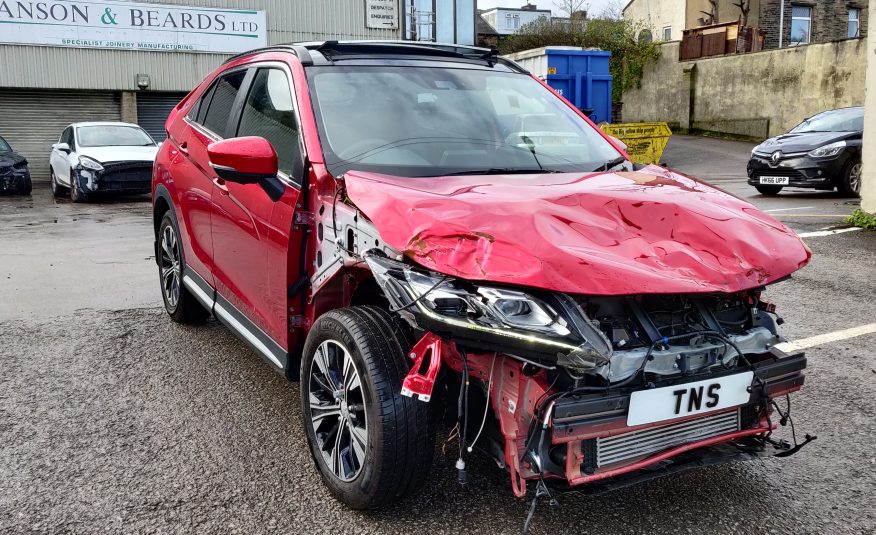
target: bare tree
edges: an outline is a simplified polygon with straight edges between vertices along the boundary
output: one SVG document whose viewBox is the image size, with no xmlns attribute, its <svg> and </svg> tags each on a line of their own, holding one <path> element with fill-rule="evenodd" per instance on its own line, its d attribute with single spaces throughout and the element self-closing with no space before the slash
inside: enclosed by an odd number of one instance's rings
<svg viewBox="0 0 876 535">
<path fill-rule="evenodd" d="M 605 6 L 599 16 L 602 18 L 612 20 L 620 20 L 623 16 L 623 9 L 627 3 L 623 0 L 610 0 Z"/>
<path fill-rule="evenodd" d="M 580 11 L 587 11 L 589 7 L 589 2 L 586 0 L 554 0 L 554 7 L 559 11 L 570 17 L 574 13 Z"/>
<path fill-rule="evenodd" d="M 732 5 L 739 7 L 740 13 L 740 25 L 745 28 L 748 24 L 748 18 L 750 10 L 751 5 L 751 0 L 738 0 L 740 1 Z"/>
<path fill-rule="evenodd" d="M 718 0 L 708 0 L 710 7 L 710 11 L 699 11 L 708 17 L 706 18 L 700 18 L 704 25 L 710 25 L 718 23 Z"/>
</svg>

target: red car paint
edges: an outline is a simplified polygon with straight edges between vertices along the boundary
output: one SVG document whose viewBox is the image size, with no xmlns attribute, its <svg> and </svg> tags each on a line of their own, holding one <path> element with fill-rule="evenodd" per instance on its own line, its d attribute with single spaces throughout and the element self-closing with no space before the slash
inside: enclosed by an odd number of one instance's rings
<svg viewBox="0 0 876 535">
<path fill-rule="evenodd" d="M 241 137 L 215 142 L 208 145 L 208 158 L 213 165 L 226 167 L 239 172 L 253 175 L 272 176 L 276 175 L 278 167 L 277 160 L 277 155 L 273 147 L 266 139 L 259 137 Z"/>
<path fill-rule="evenodd" d="M 306 265 L 312 266 L 318 247 L 312 229 L 314 207 L 332 203 L 339 188 L 344 187 L 350 200 L 376 225 L 382 239 L 420 265 L 452 276 L 580 294 L 613 295 L 656 293 L 730 293 L 774 282 L 804 266 L 812 254 L 793 232 L 749 204 L 699 181 L 653 166 L 634 173 L 610 173 L 402 178 L 350 171 L 342 184 L 326 170 L 304 67 L 291 53 L 271 51 L 242 57 L 220 67 L 173 110 L 167 122 L 168 138 L 155 161 L 152 202 L 161 207 L 156 191 L 166 191 L 177 220 L 188 266 L 291 356 L 296 354 L 312 322 L 325 311 L 350 305 L 359 285 L 370 277 L 362 262 L 352 263 L 318 292 L 291 297 L 286 291 L 305 274 L 299 270 L 300 251 L 305 250 Z M 218 179 L 209 162 L 263 172 L 221 154 L 223 142 L 196 127 L 185 117 L 217 76 L 233 68 L 267 63 L 284 65 L 291 74 L 300 128 L 307 156 L 309 191 L 286 186 L 280 199 L 272 202 L 258 186 L 230 183 Z M 505 441 L 504 462 L 509 468 L 515 495 L 525 495 L 527 481 L 540 475 L 523 457 L 527 430 L 540 398 L 553 388 L 545 373 L 526 374 L 520 361 L 498 353 L 468 353 L 471 375 L 490 386 L 490 402 Z M 589 438 L 632 430 L 620 418 L 569 435 L 552 437 L 553 444 L 568 448 L 565 479 L 573 486 L 635 470 L 692 449 L 769 431 L 769 424 L 681 446 L 621 467 L 584 476 L 581 471 L 581 442 Z M 428 331 L 410 353 L 412 368 L 403 386 L 418 396 L 431 395 L 439 370 L 444 366 L 459 373 L 464 367 L 455 344 Z M 265 157 L 264 143 L 253 140 L 253 152 Z M 427 355 L 429 360 L 425 374 L 419 372 Z M 622 155 L 623 150 L 600 132 Z M 550 427 L 550 411 L 543 424 Z M 798 386 L 774 394 L 796 391 Z"/>
<path fill-rule="evenodd" d="M 485 280 L 578 294 L 609 295 L 659 293 L 734 292 L 770 283 L 804 267 L 812 254 L 794 232 L 746 202 L 703 183 L 653 165 L 638 172 L 520 176 L 401 178 L 354 172 L 346 173 L 346 188 L 351 199 L 375 224 L 384 240 L 426 268 L 470 280 Z"/>
</svg>

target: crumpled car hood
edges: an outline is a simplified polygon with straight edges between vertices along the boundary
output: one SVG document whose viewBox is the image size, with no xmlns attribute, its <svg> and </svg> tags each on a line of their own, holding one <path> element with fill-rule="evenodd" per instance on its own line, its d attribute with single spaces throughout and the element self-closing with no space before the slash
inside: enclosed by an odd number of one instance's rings
<svg viewBox="0 0 876 535">
<path fill-rule="evenodd" d="M 15 165 L 22 162 L 26 159 L 17 153 L 5 151 L 0 153 L 0 167 L 7 167 Z"/>
<path fill-rule="evenodd" d="M 812 253 L 791 230 L 746 202 L 716 188 L 656 166 L 650 166 L 640 171 L 585 174 L 506 175 L 405 178 L 353 171 L 344 175 L 348 197 L 374 223 L 383 240 L 422 266 L 452 276 L 580 294 L 603 295 L 665 293 L 734 292 L 770 283 L 804 267 Z"/>
</svg>

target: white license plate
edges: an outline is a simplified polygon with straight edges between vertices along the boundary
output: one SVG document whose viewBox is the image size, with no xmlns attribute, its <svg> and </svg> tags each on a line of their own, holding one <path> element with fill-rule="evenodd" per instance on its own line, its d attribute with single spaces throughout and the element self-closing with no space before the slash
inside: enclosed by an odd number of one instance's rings
<svg viewBox="0 0 876 535">
<path fill-rule="evenodd" d="M 760 176 L 759 179 L 759 183 L 763 185 L 789 185 L 789 177 L 775 176 Z"/>
<path fill-rule="evenodd" d="M 732 407 L 747 403 L 751 399 L 748 390 L 755 375 L 751 371 L 723 377 L 647 390 L 633 392 L 631 396 L 627 421 L 627 426 L 633 426 L 670 420 Z"/>
</svg>

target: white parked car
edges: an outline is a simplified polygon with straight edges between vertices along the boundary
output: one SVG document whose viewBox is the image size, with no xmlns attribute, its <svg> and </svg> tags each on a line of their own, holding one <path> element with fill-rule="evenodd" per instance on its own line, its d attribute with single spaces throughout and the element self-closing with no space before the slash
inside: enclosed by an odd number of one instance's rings
<svg viewBox="0 0 876 535">
<path fill-rule="evenodd" d="M 72 202 L 85 202 L 97 192 L 142 193 L 150 192 L 152 166 L 159 146 L 146 131 L 136 124 L 120 122 L 81 122 L 69 125 L 62 133 L 58 142 L 53 145 L 50 157 L 52 192 L 57 197 L 64 196 L 69 189 Z"/>
</svg>

